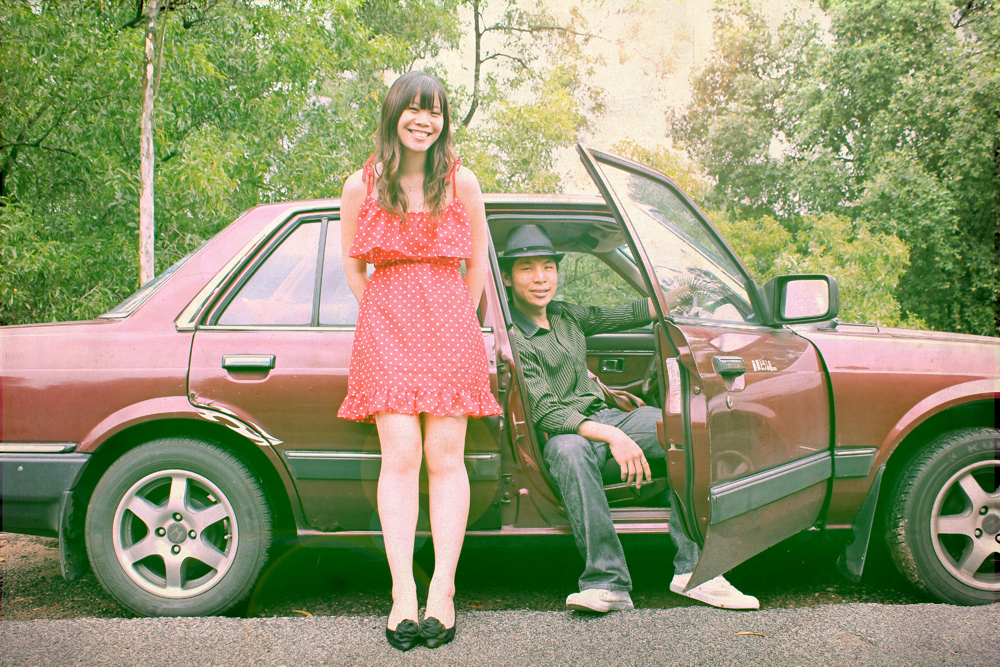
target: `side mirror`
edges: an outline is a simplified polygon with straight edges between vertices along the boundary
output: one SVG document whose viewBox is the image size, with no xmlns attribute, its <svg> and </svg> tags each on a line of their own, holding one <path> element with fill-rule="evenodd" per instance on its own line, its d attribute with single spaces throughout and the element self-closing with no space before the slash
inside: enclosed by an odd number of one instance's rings
<svg viewBox="0 0 1000 667">
<path fill-rule="evenodd" d="M 821 274 L 779 276 L 769 281 L 763 288 L 768 310 L 767 315 L 773 325 L 804 323 L 827 321 L 835 318 L 839 311 L 839 292 L 836 281 L 832 276 Z"/>
</svg>

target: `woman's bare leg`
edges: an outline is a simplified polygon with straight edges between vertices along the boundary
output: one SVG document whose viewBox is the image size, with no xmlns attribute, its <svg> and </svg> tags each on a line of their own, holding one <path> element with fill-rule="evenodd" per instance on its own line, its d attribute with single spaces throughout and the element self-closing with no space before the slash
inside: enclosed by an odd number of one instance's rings
<svg viewBox="0 0 1000 667">
<path fill-rule="evenodd" d="M 422 453 L 419 416 L 390 413 L 377 413 L 376 421 L 381 447 L 381 468 L 377 490 L 378 509 L 392 581 L 393 604 L 387 623 L 388 629 L 395 629 L 403 619 L 419 620 L 417 593 L 413 570 L 413 557 L 415 533 L 419 508 L 419 473 Z"/>
<path fill-rule="evenodd" d="M 455 625 L 454 598 L 455 593 L 455 574 L 464 539 L 468 518 L 470 495 L 469 484 L 464 458 L 467 417 L 436 417 L 424 414 L 424 453 L 427 465 L 429 488 L 429 510 L 435 557 L 435 567 L 429 588 L 425 616 L 437 618 L 447 629 Z"/>
</svg>

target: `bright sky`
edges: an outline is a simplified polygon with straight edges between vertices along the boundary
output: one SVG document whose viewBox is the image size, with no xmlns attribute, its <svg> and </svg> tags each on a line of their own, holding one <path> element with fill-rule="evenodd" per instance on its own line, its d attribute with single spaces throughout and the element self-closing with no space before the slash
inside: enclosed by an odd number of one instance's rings
<svg viewBox="0 0 1000 667">
<path fill-rule="evenodd" d="M 631 0 L 627 2 L 608 0 L 545 0 L 545 5 L 558 17 L 567 17 L 574 6 L 579 8 L 589 23 L 589 31 L 604 39 L 591 39 L 587 54 L 603 59 L 603 64 L 596 66 L 591 82 L 605 90 L 605 114 L 591 121 L 591 129 L 579 139 L 591 147 L 610 151 L 615 144 L 625 139 L 631 139 L 645 146 L 667 145 L 665 113 L 670 109 L 683 107 L 690 99 L 689 82 L 692 74 L 698 71 L 711 51 L 714 0 Z M 574 148 L 558 155 L 557 166 L 567 192 L 592 192 L 593 188 L 576 155 Z M 773 27 L 777 26 L 786 10 L 794 6 L 806 8 L 812 4 L 807 0 L 760 0 Z M 465 54 L 448 66 L 451 77 L 466 76 L 471 89 L 471 54 Z M 472 49 L 471 39 L 463 40 L 462 49 Z M 525 7 L 534 3 L 524 0 Z"/>
</svg>

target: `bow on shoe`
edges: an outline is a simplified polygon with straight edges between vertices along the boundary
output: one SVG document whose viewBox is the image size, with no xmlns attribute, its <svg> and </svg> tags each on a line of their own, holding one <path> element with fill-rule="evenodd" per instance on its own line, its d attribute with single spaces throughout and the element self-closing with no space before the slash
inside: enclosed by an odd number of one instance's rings
<svg viewBox="0 0 1000 667">
<path fill-rule="evenodd" d="M 407 651 L 420 642 L 422 635 L 422 624 L 418 625 L 414 620 L 405 619 L 399 622 L 395 630 L 386 629 L 386 637 L 388 642 L 395 648 L 402 651 Z"/>
<path fill-rule="evenodd" d="M 428 648 L 436 648 L 452 641 L 455 635 L 456 626 L 446 629 L 440 621 L 433 617 L 429 617 L 420 622 L 420 635 Z"/>
</svg>

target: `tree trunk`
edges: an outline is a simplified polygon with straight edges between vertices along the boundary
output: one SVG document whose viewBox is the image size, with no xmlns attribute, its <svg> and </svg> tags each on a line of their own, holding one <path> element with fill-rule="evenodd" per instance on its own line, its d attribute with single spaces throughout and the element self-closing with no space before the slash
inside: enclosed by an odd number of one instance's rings
<svg viewBox="0 0 1000 667">
<path fill-rule="evenodd" d="M 162 0 L 148 0 L 147 11 L 147 23 L 145 35 L 144 79 L 140 134 L 140 166 L 141 184 L 139 208 L 140 254 L 140 285 L 144 285 L 154 277 L 155 270 L 154 263 L 154 161 L 153 116 L 155 96 L 156 40 L 156 21 Z"/>
</svg>

